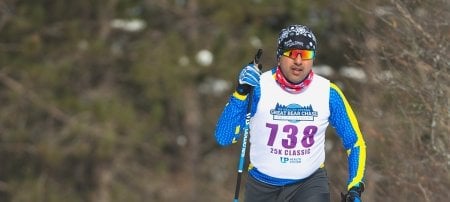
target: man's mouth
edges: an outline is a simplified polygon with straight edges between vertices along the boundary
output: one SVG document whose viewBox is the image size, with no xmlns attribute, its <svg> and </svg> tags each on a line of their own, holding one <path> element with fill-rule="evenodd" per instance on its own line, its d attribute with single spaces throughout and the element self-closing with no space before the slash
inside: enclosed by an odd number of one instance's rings
<svg viewBox="0 0 450 202">
<path fill-rule="evenodd" d="M 298 75 L 302 73 L 303 69 L 298 67 L 295 67 L 291 68 L 292 72 L 294 75 Z"/>
</svg>

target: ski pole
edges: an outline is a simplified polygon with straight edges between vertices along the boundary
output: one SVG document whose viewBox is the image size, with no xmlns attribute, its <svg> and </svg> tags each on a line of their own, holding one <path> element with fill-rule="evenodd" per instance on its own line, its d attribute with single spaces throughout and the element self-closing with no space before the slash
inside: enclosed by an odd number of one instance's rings
<svg viewBox="0 0 450 202">
<path fill-rule="evenodd" d="M 247 141 L 250 129 L 249 126 L 251 116 L 252 108 L 253 90 L 252 86 L 248 95 L 248 99 L 247 112 L 245 118 L 245 124 L 244 128 L 243 133 L 242 145 L 239 159 L 238 168 L 237 180 L 235 193 L 234 202 L 238 202 L 242 174 L 245 160 L 246 149 L 247 145 Z M 253 64 L 259 68 L 259 61 L 262 55 L 262 49 L 258 49 L 254 59 Z"/>
</svg>

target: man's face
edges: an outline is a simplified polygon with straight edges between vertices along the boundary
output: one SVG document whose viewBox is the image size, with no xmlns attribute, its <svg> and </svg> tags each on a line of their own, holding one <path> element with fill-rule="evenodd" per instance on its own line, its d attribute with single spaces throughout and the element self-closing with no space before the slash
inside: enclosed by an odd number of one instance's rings
<svg viewBox="0 0 450 202">
<path fill-rule="evenodd" d="M 299 54 L 295 51 L 299 51 L 301 52 L 303 50 L 293 50 L 292 54 L 291 52 L 281 55 L 279 59 L 278 64 L 281 69 L 282 72 L 286 79 L 292 83 L 299 83 L 304 80 L 311 70 L 313 65 L 313 58 L 311 58 L 311 55 L 305 52 L 301 54 Z M 306 59 L 302 59 L 302 57 L 304 58 Z"/>
</svg>

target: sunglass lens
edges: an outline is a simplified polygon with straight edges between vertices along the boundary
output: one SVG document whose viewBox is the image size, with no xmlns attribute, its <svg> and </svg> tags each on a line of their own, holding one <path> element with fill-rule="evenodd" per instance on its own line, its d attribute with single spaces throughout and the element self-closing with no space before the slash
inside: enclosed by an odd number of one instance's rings
<svg viewBox="0 0 450 202">
<path fill-rule="evenodd" d="M 295 59 L 300 55 L 302 59 L 306 60 L 313 59 L 314 57 L 314 51 L 312 50 L 290 50 L 285 52 L 284 51 L 283 55 L 289 57 L 293 59 Z"/>
</svg>

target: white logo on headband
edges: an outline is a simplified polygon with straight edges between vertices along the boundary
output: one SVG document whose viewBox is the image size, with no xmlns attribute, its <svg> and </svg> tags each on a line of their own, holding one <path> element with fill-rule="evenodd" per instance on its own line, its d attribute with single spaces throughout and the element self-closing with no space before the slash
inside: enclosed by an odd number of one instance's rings
<svg viewBox="0 0 450 202">
<path fill-rule="evenodd" d="M 315 37 L 309 29 L 305 26 L 301 25 L 296 25 L 298 26 L 289 26 L 288 29 L 283 29 L 283 30 L 279 38 L 279 43 L 286 39 L 290 36 L 295 35 L 293 36 L 297 36 L 301 35 L 306 37 L 312 39 L 314 43 L 316 43 L 316 39 Z M 310 45 L 313 45 L 311 42 Z"/>
<path fill-rule="evenodd" d="M 284 47 L 291 47 L 298 46 L 303 47 L 304 45 L 305 44 L 301 41 L 297 41 L 289 40 L 285 42 L 284 43 Z"/>
</svg>

